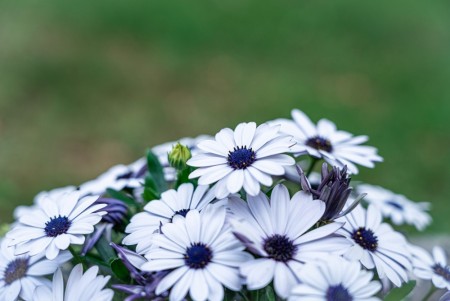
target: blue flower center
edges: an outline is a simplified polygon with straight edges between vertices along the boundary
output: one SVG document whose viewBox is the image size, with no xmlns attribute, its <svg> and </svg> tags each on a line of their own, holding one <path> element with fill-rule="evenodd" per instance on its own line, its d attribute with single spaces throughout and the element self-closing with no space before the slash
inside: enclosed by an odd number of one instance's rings
<svg viewBox="0 0 450 301">
<path fill-rule="evenodd" d="M 398 203 L 399 202 L 391 201 L 386 201 L 385 203 L 399 210 L 403 210 L 403 206 Z"/>
<path fill-rule="evenodd" d="M 441 276 L 442 277 L 448 282 L 450 283 L 450 267 L 448 266 L 446 266 L 444 267 L 439 264 L 437 264 L 433 266 L 433 269 L 436 274 Z"/>
<path fill-rule="evenodd" d="M 296 252 L 297 248 L 290 239 L 283 235 L 275 234 L 264 241 L 263 247 L 269 257 L 276 261 L 286 262 L 292 259 Z"/>
<path fill-rule="evenodd" d="M 71 225 L 71 221 L 66 217 L 62 217 L 59 215 L 58 217 L 54 217 L 49 220 L 45 225 L 45 232 L 48 237 L 55 237 L 59 235 L 63 234 L 67 232 Z"/>
<path fill-rule="evenodd" d="M 191 210 L 189 209 L 183 209 L 178 211 L 177 210 L 174 214 L 174 216 L 176 215 L 180 215 L 184 217 L 186 217 L 187 213 Z"/>
<path fill-rule="evenodd" d="M 308 139 L 305 143 L 306 145 L 318 150 L 322 150 L 327 152 L 331 152 L 333 149 L 331 142 L 327 139 L 319 136 L 315 136 Z"/>
<path fill-rule="evenodd" d="M 252 148 L 248 149 L 247 149 L 246 145 L 241 147 L 235 147 L 234 150 L 229 152 L 228 157 L 228 164 L 234 169 L 245 169 L 253 163 L 254 163 L 256 159 L 256 155 Z"/>
<path fill-rule="evenodd" d="M 29 261 L 28 258 L 16 258 L 16 259 L 10 262 L 9 263 L 6 268 L 4 272 L 4 280 L 7 285 L 11 284 L 11 283 L 24 277 L 25 276 L 28 269 L 28 265 Z"/>
<path fill-rule="evenodd" d="M 350 294 L 347 289 L 340 284 L 334 286 L 330 286 L 327 291 L 326 298 L 327 301 L 351 301 L 354 299 L 353 298 Z"/>
<path fill-rule="evenodd" d="M 361 227 L 354 231 L 352 235 L 352 239 L 363 248 L 372 252 L 373 252 L 377 249 L 378 245 L 378 239 L 375 235 L 372 230 Z"/>
<path fill-rule="evenodd" d="M 186 249 L 186 253 L 184 257 L 186 265 L 191 268 L 194 269 L 201 269 L 203 268 L 211 261 L 212 257 L 212 252 L 205 244 L 201 243 L 195 243 Z"/>
</svg>

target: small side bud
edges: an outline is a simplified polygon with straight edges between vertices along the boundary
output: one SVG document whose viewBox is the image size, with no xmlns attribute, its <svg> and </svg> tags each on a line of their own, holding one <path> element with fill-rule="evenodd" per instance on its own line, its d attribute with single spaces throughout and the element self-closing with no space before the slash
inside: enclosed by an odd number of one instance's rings
<svg viewBox="0 0 450 301">
<path fill-rule="evenodd" d="M 191 157 L 191 153 L 188 147 L 183 145 L 179 143 L 177 143 L 168 154 L 168 160 L 170 165 L 178 170 L 181 170 L 187 167 L 186 163 Z"/>
</svg>

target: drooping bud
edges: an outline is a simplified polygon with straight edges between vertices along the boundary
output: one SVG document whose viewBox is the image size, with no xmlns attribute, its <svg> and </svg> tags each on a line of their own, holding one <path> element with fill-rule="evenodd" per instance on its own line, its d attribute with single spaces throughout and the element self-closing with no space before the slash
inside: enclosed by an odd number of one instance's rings
<svg viewBox="0 0 450 301">
<path fill-rule="evenodd" d="M 350 187 L 350 183 L 351 179 L 347 172 L 347 168 L 345 165 L 341 170 L 339 167 L 333 166 L 331 170 L 329 170 L 327 163 L 323 163 L 321 171 L 321 181 L 319 185 L 313 188 L 306 177 L 301 168 L 297 168 L 300 175 L 302 189 L 312 194 L 314 199 L 319 199 L 325 202 L 326 206 L 326 209 L 320 221 L 331 221 L 348 213 L 356 207 L 356 206 L 365 195 L 360 196 L 351 204 L 343 210 L 352 191 L 352 187 Z"/>
<path fill-rule="evenodd" d="M 170 165 L 178 170 L 181 170 L 187 167 L 186 163 L 191 157 L 191 153 L 190 149 L 186 146 L 179 143 L 177 143 L 168 154 L 168 160 Z"/>
</svg>

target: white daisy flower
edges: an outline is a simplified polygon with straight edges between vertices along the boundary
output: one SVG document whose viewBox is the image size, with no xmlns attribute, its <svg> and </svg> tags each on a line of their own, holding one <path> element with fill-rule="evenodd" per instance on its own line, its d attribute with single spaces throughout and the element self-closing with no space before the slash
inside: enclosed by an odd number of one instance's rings
<svg viewBox="0 0 450 301">
<path fill-rule="evenodd" d="M 431 280 L 436 288 L 444 288 L 450 291 L 450 267 L 447 262 L 447 257 L 444 251 L 441 247 L 437 246 L 433 247 L 432 256 L 425 250 L 419 247 L 415 246 L 410 246 L 412 252 L 413 258 L 414 273 L 418 278 L 424 279 Z"/>
<path fill-rule="evenodd" d="M 325 210 L 325 203 L 319 200 L 313 200 L 312 196 L 302 191 L 296 193 L 291 200 L 287 187 L 278 184 L 272 191 L 270 203 L 266 195 L 262 192 L 257 196 L 247 196 L 247 202 L 234 198 L 228 202 L 232 216 L 231 221 L 235 235 L 245 243 L 248 249 L 261 257 L 242 264 L 240 269 L 242 274 L 246 279 L 247 288 L 252 291 L 266 287 L 273 279 L 275 291 L 281 298 L 286 298 L 291 288 L 300 281 L 296 275 L 304 263 L 332 252 L 342 254 L 351 246 L 345 238 L 331 235 L 344 225 L 340 223 L 331 223 L 308 232 L 321 218 Z"/>
<path fill-rule="evenodd" d="M 2 239 L 0 250 L 0 300 L 4 300 L 13 301 L 18 299 L 19 297 L 24 300 L 31 300 L 33 292 L 36 286 L 43 285 L 49 285 L 50 281 L 45 276 L 54 273 L 58 267 L 73 258 L 69 251 L 62 252 L 53 260 L 46 259 L 44 253 L 33 256 L 25 255 L 18 256 L 14 255 L 14 248 L 8 246 L 10 242 L 9 239 Z"/>
<path fill-rule="evenodd" d="M 411 201 L 402 195 L 396 194 L 388 190 L 378 186 L 365 184 L 357 186 L 357 191 L 360 193 L 368 193 L 364 200 L 380 209 L 383 216 L 391 219 L 392 222 L 396 225 L 401 225 L 405 224 L 414 225 L 418 230 L 422 231 L 430 224 L 432 219 L 426 211 L 429 210 L 430 203 L 422 202 L 418 203 Z"/>
<path fill-rule="evenodd" d="M 290 137 L 279 134 L 279 127 L 272 127 L 264 123 L 257 127 L 255 122 L 239 124 L 234 131 L 228 128 L 223 129 L 215 135 L 215 140 L 207 140 L 199 143 L 197 147 L 205 152 L 194 156 L 186 164 L 199 168 L 190 174 L 189 178 L 199 178 L 198 182 L 202 185 L 208 185 L 217 182 L 215 186 L 216 197 L 223 198 L 232 193 L 236 193 L 243 188 L 250 195 L 257 195 L 260 190 L 260 183 L 266 186 L 271 186 L 273 182 L 271 175 L 281 175 L 285 173 L 284 166 L 296 163 L 293 158 L 283 153 L 288 152 L 293 144 Z"/>
<path fill-rule="evenodd" d="M 85 235 L 94 232 L 94 225 L 98 223 L 106 212 L 97 212 L 107 204 L 94 204 L 98 197 L 85 197 L 80 199 L 79 194 L 79 190 L 65 195 L 58 199 L 51 199 L 48 195 L 41 201 L 39 206 L 29 214 L 23 215 L 19 220 L 18 225 L 5 235 L 12 240 L 11 245 L 15 245 L 15 254 L 20 254 L 29 253 L 30 256 L 38 254 L 45 250 L 46 257 L 51 260 L 57 257 L 59 252 L 68 248 L 70 244 L 83 244 L 85 239 Z"/>
<path fill-rule="evenodd" d="M 173 269 L 170 273 L 161 280 L 156 289 L 156 296 L 170 289 L 170 301 L 179 301 L 184 299 L 189 290 L 192 300 L 223 300 L 224 294 L 223 286 L 234 291 L 239 291 L 242 284 L 238 267 L 244 262 L 249 260 L 251 256 L 243 251 L 245 247 L 235 238 L 225 222 L 226 214 L 226 207 L 216 207 L 208 206 L 201 214 L 196 210 L 189 211 L 185 218 L 176 219 L 173 223 L 168 223 L 162 226 L 162 234 L 156 234 L 153 239 L 153 243 L 158 247 L 149 251 L 145 256 L 149 261 L 141 266 L 141 270 L 150 272 Z"/>
<path fill-rule="evenodd" d="M 374 296 L 381 288 L 381 284 L 377 281 L 371 281 L 374 273 L 363 270 L 358 262 L 350 262 L 338 256 L 332 256 L 324 260 L 306 264 L 298 276 L 302 283 L 294 287 L 288 299 L 290 301 L 314 300 L 315 301 L 347 301 L 351 300 L 356 301 L 379 301 L 380 299 Z"/>
<path fill-rule="evenodd" d="M 358 169 L 355 164 L 361 165 L 366 167 L 373 168 L 375 162 L 380 162 L 384 159 L 377 154 L 377 149 L 370 146 L 360 145 L 368 140 L 367 136 L 354 136 L 348 132 L 337 130 L 334 123 L 326 119 L 320 119 L 316 126 L 301 110 L 293 109 L 292 114 L 293 120 L 279 119 L 272 121 L 271 124 L 277 124 L 281 125 L 281 132 L 292 135 L 297 143 L 292 150 L 296 155 L 308 154 L 317 158 L 324 158 L 331 166 L 337 166 L 341 168 L 345 165 L 347 165 L 349 172 L 354 174 L 358 174 Z"/>
<path fill-rule="evenodd" d="M 197 147 L 198 143 L 205 140 L 212 139 L 212 137 L 207 135 L 201 135 L 194 138 L 187 137 L 179 139 L 181 140 L 166 143 L 156 146 L 152 148 L 152 152 L 157 156 L 160 162 L 163 167 L 164 176 L 166 181 L 170 182 L 175 181 L 177 176 L 177 172 L 175 168 L 171 167 L 168 160 L 168 154 L 172 149 L 178 142 L 183 145 L 189 148 L 193 157 L 201 152 Z"/>
<path fill-rule="evenodd" d="M 143 185 L 144 181 L 143 177 L 145 173 L 146 162 L 145 158 L 141 158 L 130 165 L 117 165 L 112 167 L 107 171 L 95 179 L 84 183 L 80 185 L 79 189 L 82 195 L 100 195 L 105 193 L 108 188 L 120 191 L 125 188 L 129 188 L 133 189 L 141 187 Z"/>
<path fill-rule="evenodd" d="M 53 277 L 53 281 L 51 287 L 45 286 L 38 286 L 34 292 L 32 301 L 47 301 L 51 300 L 66 301 L 91 300 L 94 301 L 109 301 L 113 299 L 114 293 L 111 289 L 106 289 L 104 288 L 111 276 L 104 276 L 98 275 L 99 268 L 96 266 L 91 267 L 83 274 L 82 264 L 77 264 L 72 270 L 67 281 L 66 286 L 64 290 L 64 282 L 62 273 L 60 269 L 57 270 Z"/>
<path fill-rule="evenodd" d="M 392 229 L 390 225 L 382 222 L 381 212 L 375 206 L 370 205 L 366 211 L 360 204 L 348 214 L 336 220 L 340 222 L 345 222 L 344 227 L 337 232 L 345 236 L 354 246 L 343 256 L 352 261 L 359 260 L 366 269 L 376 269 L 380 278 L 387 278 L 399 287 L 401 283 L 408 281 L 408 273 L 412 268 L 410 260 L 410 255 L 405 237 Z"/>
<path fill-rule="evenodd" d="M 214 195 L 214 191 L 210 190 L 208 186 L 198 186 L 194 191 L 194 186 L 190 183 L 186 183 L 179 186 L 177 190 L 171 189 L 161 194 L 161 199 L 151 201 L 144 207 L 144 211 L 133 216 L 125 231 L 128 235 L 123 240 L 123 244 L 128 245 L 137 245 L 136 252 L 140 254 L 145 254 L 151 246 L 152 234 L 162 225 L 172 221 L 176 215 L 185 217 L 190 210 L 196 209 L 200 211 L 215 199 Z M 222 206 L 226 200 L 215 203 Z"/>
</svg>

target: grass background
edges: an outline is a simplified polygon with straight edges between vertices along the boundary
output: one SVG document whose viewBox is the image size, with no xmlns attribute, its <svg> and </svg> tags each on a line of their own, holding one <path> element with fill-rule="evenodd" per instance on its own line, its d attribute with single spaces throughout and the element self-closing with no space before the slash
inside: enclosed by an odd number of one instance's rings
<svg viewBox="0 0 450 301">
<path fill-rule="evenodd" d="M 233 127 L 240 121 L 262 122 L 279 117 L 289 117 L 291 108 L 301 108 L 315 121 L 323 117 L 333 120 L 341 129 L 370 136 L 369 144 L 377 146 L 385 161 L 373 170 L 363 168 L 356 179 L 380 185 L 403 194 L 414 200 L 432 202 L 434 222 L 427 232 L 444 233 L 449 229 L 450 163 L 450 2 L 442 0 L 413 2 L 380 0 L 376 2 L 342 1 L 176 1 L 2 1 L 0 5 L 0 222 L 12 222 L 12 210 L 19 204 L 31 204 L 33 196 L 40 191 L 70 184 L 78 184 L 95 177 L 114 164 L 131 162 L 141 156 L 147 147 L 184 136 L 193 136 L 204 133 L 213 134 L 224 126 Z"/>
</svg>

